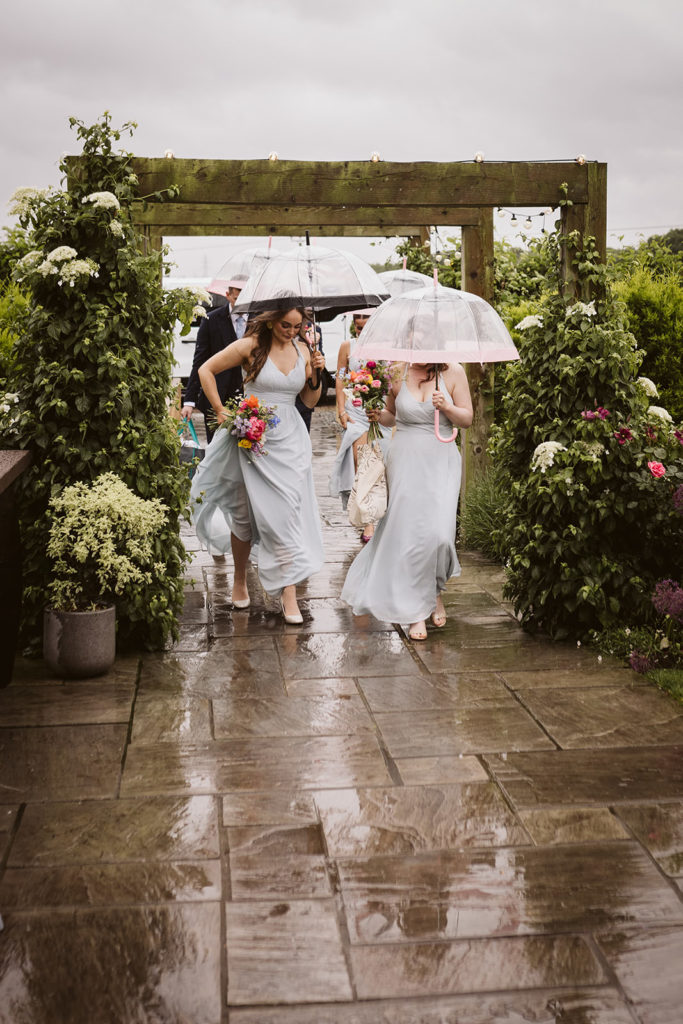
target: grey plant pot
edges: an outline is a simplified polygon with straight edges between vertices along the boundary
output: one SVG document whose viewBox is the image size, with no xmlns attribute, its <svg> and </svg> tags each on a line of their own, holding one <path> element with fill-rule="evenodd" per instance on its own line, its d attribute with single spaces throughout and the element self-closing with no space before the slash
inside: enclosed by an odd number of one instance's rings
<svg viewBox="0 0 683 1024">
<path fill-rule="evenodd" d="M 46 609 L 44 613 L 43 656 L 48 666 L 52 672 L 63 677 L 80 678 L 99 675 L 107 671 L 114 663 L 116 654 L 115 609 L 113 605 L 103 609 L 92 611 L 68 612 Z"/>
</svg>

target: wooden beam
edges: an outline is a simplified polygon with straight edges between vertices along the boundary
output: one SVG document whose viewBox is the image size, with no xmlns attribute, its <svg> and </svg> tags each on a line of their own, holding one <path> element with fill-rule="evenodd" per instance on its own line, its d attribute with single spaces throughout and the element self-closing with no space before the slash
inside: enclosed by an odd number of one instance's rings
<svg viewBox="0 0 683 1024">
<path fill-rule="evenodd" d="M 464 500 L 476 477 L 484 471 L 488 463 L 486 450 L 490 431 L 494 417 L 494 376 L 495 368 L 493 364 L 468 364 L 466 368 L 471 392 L 474 415 L 472 426 L 465 431 L 463 456 Z M 479 227 L 464 227 L 462 231 L 462 289 L 477 295 L 489 302 L 493 301 L 494 279 L 494 246 L 493 209 L 483 210 Z"/>
<path fill-rule="evenodd" d="M 284 225 L 274 224 L 258 224 L 238 226 L 221 226 L 206 224 L 177 225 L 161 223 L 153 226 L 154 233 L 164 236 L 218 236 L 223 237 L 256 236 L 303 236 L 308 230 L 312 237 L 394 237 L 419 236 L 421 225 L 412 224 L 408 225 L 401 224 L 393 225 L 390 229 L 379 224 L 361 225 L 343 225 L 313 224 L 309 222 L 302 224 Z"/>
<path fill-rule="evenodd" d="M 137 224 L 192 225 L 198 223 L 220 227 L 250 226 L 272 222 L 283 226 L 307 223 L 339 226 L 346 225 L 371 225 L 391 229 L 397 224 L 416 223 L 454 226 L 477 225 L 480 215 L 476 208 L 407 206 L 403 207 L 311 206 L 299 205 L 278 207 L 255 203 L 250 204 L 165 202 L 161 203 L 142 203 L 134 209 L 134 219 Z"/>
<path fill-rule="evenodd" d="M 312 205 L 395 206 L 536 206 L 555 205 L 558 200 L 560 183 L 567 182 L 572 202 L 585 203 L 588 199 L 588 165 L 581 166 L 573 162 L 386 162 L 347 162 L 134 158 L 132 167 L 139 179 L 139 193 L 142 197 L 178 184 L 183 202 L 247 204 L 259 203 L 268 206 Z M 69 158 L 69 175 L 78 177 L 78 157 Z"/>
<path fill-rule="evenodd" d="M 607 164 L 592 164 L 588 165 L 589 171 L 589 194 L 588 203 L 561 207 L 561 229 L 564 236 L 577 230 L 581 238 L 593 237 L 603 263 L 606 255 L 607 231 Z M 572 247 L 564 246 L 562 258 L 562 275 L 566 296 L 589 301 L 593 296 L 589 284 L 585 284 L 582 290 L 578 285 L 576 271 L 572 263 Z"/>
</svg>

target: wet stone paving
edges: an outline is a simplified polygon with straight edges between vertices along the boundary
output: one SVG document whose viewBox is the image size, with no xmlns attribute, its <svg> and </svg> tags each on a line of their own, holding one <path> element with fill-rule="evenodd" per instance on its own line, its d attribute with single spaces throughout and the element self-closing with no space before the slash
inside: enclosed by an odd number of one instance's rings
<svg viewBox="0 0 683 1024">
<path fill-rule="evenodd" d="M 76 683 L 50 678 L 41 663 L 19 659 L 13 683 L 0 693 L 2 766 L 0 808 L 0 1021 L 4 1024 L 611 1024 L 679 1024 L 683 1019 L 683 716 L 681 707 L 632 672 L 583 648 L 534 639 L 522 633 L 501 594 L 502 571 L 474 554 L 463 554 L 463 575 L 447 587 L 448 626 L 413 644 L 399 625 L 353 617 L 337 596 L 360 540 L 325 487 L 336 445 L 331 409 L 325 406 L 313 418 L 314 465 L 326 545 L 326 566 L 300 590 L 304 626 L 287 626 L 251 576 L 251 609 L 231 608 L 231 562 L 214 563 L 188 529 L 185 540 L 192 556 L 180 641 L 164 653 L 119 658 L 108 676 Z"/>
</svg>

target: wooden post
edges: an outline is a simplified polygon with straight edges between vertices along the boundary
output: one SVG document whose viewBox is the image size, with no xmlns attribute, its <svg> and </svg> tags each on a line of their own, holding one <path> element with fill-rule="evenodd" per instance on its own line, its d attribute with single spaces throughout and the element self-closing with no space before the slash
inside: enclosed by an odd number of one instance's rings
<svg viewBox="0 0 683 1024">
<path fill-rule="evenodd" d="M 580 237 L 579 246 L 585 237 L 593 237 L 603 263 L 606 257 L 607 211 L 607 165 L 603 163 L 591 163 L 586 165 L 587 173 L 588 201 L 584 203 L 575 203 L 561 208 L 561 231 L 564 236 L 576 231 Z M 562 261 L 562 277 L 565 295 L 569 299 L 576 299 L 586 302 L 595 297 L 586 283 L 582 290 L 578 284 L 576 271 L 572 263 L 576 250 L 571 244 L 563 246 Z"/>
<path fill-rule="evenodd" d="M 465 432 L 463 457 L 464 497 L 476 478 L 487 466 L 486 448 L 490 429 L 493 422 L 493 400 L 494 366 L 490 364 L 468 364 L 466 368 L 472 397 L 474 416 L 472 426 Z M 480 211 L 480 222 L 478 226 L 466 226 L 462 228 L 462 290 L 478 295 L 491 303 L 493 298 L 493 209 L 483 207 Z"/>
</svg>

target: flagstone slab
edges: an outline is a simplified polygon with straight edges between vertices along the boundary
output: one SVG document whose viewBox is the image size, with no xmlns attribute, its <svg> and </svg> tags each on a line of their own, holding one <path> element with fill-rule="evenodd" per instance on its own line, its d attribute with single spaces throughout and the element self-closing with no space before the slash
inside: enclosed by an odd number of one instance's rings
<svg viewBox="0 0 683 1024">
<path fill-rule="evenodd" d="M 504 670 L 501 676 L 511 689 L 525 691 L 532 689 L 556 689 L 565 688 L 617 686 L 626 687 L 646 687 L 651 685 L 644 676 L 615 663 L 610 659 L 606 662 L 598 663 L 596 658 L 592 665 L 556 670 L 548 669 L 528 670 Z"/>
<path fill-rule="evenodd" d="M 232 900 L 277 900 L 329 898 L 333 895 L 323 855 L 305 855 L 299 854 L 276 856 L 235 853 L 230 853 L 230 879 Z"/>
<path fill-rule="evenodd" d="M 311 697 L 251 698 L 217 699 L 213 701 L 214 726 L 216 738 L 334 735 L 351 735 L 375 730 L 373 724 L 359 695 L 339 698 Z"/>
<path fill-rule="evenodd" d="M 264 641 L 247 641 L 244 648 L 232 640 L 216 641 L 210 651 L 193 655 L 170 655 L 146 658 L 141 673 L 139 690 L 141 695 L 152 692 L 209 698 L 235 696 L 275 696 L 285 694 L 278 656 L 271 638 Z"/>
<path fill-rule="evenodd" d="M 373 711 L 386 712 L 460 707 L 466 704 L 482 707 L 489 705 L 506 705 L 519 706 L 515 698 L 496 674 L 483 672 L 457 675 L 440 674 L 434 675 L 398 675 L 391 678 L 384 676 L 363 676 L 359 683 L 360 687 Z"/>
<path fill-rule="evenodd" d="M 3 727 L 125 723 L 129 721 L 135 689 L 135 677 L 124 681 L 119 679 L 68 683 L 55 682 L 32 685 L 12 685 L 0 691 L 0 721 Z"/>
<path fill-rule="evenodd" d="M 220 930 L 220 906 L 219 902 L 196 904 L 180 904 L 150 908 L 52 910 L 48 912 L 24 914 L 16 912 L 6 915 L 0 948 L 0 1021 L 7 1024 L 25 1021 L 34 1024 L 95 1024 L 148 1024 L 153 1021 L 190 1021 L 194 1024 L 221 1024 Z"/>
<path fill-rule="evenodd" d="M 86 864 L 127 861 L 214 859 L 220 854 L 216 799 L 208 796 L 188 797 L 167 797 L 29 804 L 25 809 L 9 858 L 10 866 Z"/>
<path fill-rule="evenodd" d="M 428 670 L 435 673 L 446 672 L 492 671 L 501 672 L 525 670 L 576 670 L 593 665 L 596 659 L 573 647 L 528 637 L 520 630 L 504 644 L 494 647 L 455 648 L 451 640 L 441 635 L 441 631 L 430 630 L 428 642 L 415 644 L 415 652 Z"/>
<path fill-rule="evenodd" d="M 359 692 L 354 677 L 330 677 L 319 679 L 312 678 L 304 679 L 286 679 L 285 683 L 287 694 L 292 697 L 312 697 L 316 696 L 327 697 L 336 697 L 357 696 Z"/>
<path fill-rule="evenodd" d="M 438 636 L 440 645 L 447 644 L 455 648 L 489 648 L 504 647 L 512 643 L 517 643 L 524 635 L 518 622 L 507 615 L 479 615 L 478 620 L 470 613 L 466 622 L 461 622 L 457 616 L 449 615 L 445 626 L 439 628 L 437 633 L 430 628 L 428 630 L 430 638 Z"/>
<path fill-rule="evenodd" d="M 432 757 L 401 758 L 394 761 L 405 786 L 416 785 L 442 784 L 456 782 L 488 782 L 489 776 L 475 756 L 466 756 L 461 754 Z"/>
<path fill-rule="evenodd" d="M 654 687 L 638 687 L 633 689 L 619 686 L 573 689 L 519 691 L 521 698 L 534 716 L 562 748 L 588 747 L 669 746 L 683 743 L 683 707 L 671 698 Z"/>
<path fill-rule="evenodd" d="M 0 883 L 0 904 L 4 911 L 73 906 L 113 906 L 221 900 L 221 864 L 219 860 L 185 862 L 113 863 L 21 868 L 7 868 Z"/>
<path fill-rule="evenodd" d="M 392 757 L 401 758 L 435 755 L 452 755 L 514 750 L 543 750 L 555 746 L 523 708 L 516 704 L 512 706 L 489 705 L 482 707 L 467 705 L 454 709 L 385 713 L 376 713 L 375 719 Z"/>
<path fill-rule="evenodd" d="M 333 900 L 303 900 L 286 902 L 233 902 L 226 905 L 227 956 L 228 962 L 228 1002 L 229 1006 L 310 1002 L 351 1001 L 352 993 Z"/>
<path fill-rule="evenodd" d="M 194 624 L 183 625 L 182 623 L 179 627 L 179 635 L 177 640 L 169 640 L 165 648 L 172 652 L 188 652 L 209 650 L 209 638 L 207 626 L 203 624 L 198 625 Z"/>
<path fill-rule="evenodd" d="M 285 678 L 315 678 L 363 675 L 367 673 L 390 676 L 415 673 L 419 671 L 405 645 L 396 633 L 355 634 L 333 633 L 299 635 L 294 632 L 287 636 L 279 638 L 277 642 Z"/>
<path fill-rule="evenodd" d="M 20 801 L 31 800 L 42 801 L 97 797 L 113 797 L 117 791 L 127 730 L 126 724 L 59 726 L 44 728 L 19 727 L 0 729 L 0 761 L 3 765 L 2 786 L 4 796 Z"/>
<path fill-rule="evenodd" d="M 618 808 L 618 815 L 633 832 L 642 845 L 648 850 L 667 875 L 683 879 L 683 802 L 668 803 L 625 805 Z"/>
<path fill-rule="evenodd" d="M 124 686 L 128 684 L 135 685 L 140 665 L 140 658 L 136 655 L 119 655 L 111 669 L 107 673 L 78 680 L 65 680 L 55 676 L 42 659 L 26 658 L 19 656 L 15 659 L 14 668 L 10 690 L 15 686 L 33 686 L 43 684 L 54 686 L 59 683 L 77 688 L 84 687 L 86 691 L 89 687 L 101 684 Z"/>
<path fill-rule="evenodd" d="M 434 851 L 401 856 L 374 856 L 356 860 L 338 859 L 338 870 L 351 942 L 360 944 L 577 931 L 582 932 L 627 926 L 683 923 L 683 906 L 677 895 L 636 842 L 609 842 L 579 845 Z"/>
<path fill-rule="evenodd" d="M 597 936 L 597 941 L 626 995 L 633 1005 L 642 1024 L 680 1024 L 683 1004 L 683 928 L 667 927 L 663 928 L 632 930 Z"/>
<path fill-rule="evenodd" d="M 602 968 L 583 938 L 568 935 L 516 938 L 465 940 L 450 942 L 429 942 L 400 945 L 354 947 L 350 954 L 353 973 L 359 998 L 363 999 L 493 991 L 505 989 L 515 990 L 560 985 L 585 985 L 598 984 L 606 979 Z"/>
<path fill-rule="evenodd" d="M 308 855 L 324 853 L 320 826 L 316 823 L 306 824 L 298 823 L 292 825 L 240 826 L 226 828 L 228 845 L 231 853 L 267 855 L 273 857 L 296 854 Z"/>
<path fill-rule="evenodd" d="M 565 1024 L 633 1024 L 633 1018 L 617 990 L 600 987 L 578 991 L 562 988 L 525 992 L 437 997 L 407 998 L 399 1000 L 371 1000 L 336 1006 L 321 1005 L 231 1010 L 230 1024 Z"/>
<path fill-rule="evenodd" d="M 357 736 L 271 737 L 266 744 L 260 739 L 217 740 L 213 744 L 177 747 L 169 743 L 152 746 L 132 746 L 129 751 L 122 782 L 122 794 L 126 796 L 162 793 L 220 793 L 243 789 L 313 789 L 346 786 L 390 785 L 392 781 L 374 735 L 368 733 Z"/>
<path fill-rule="evenodd" d="M 312 793 L 298 793 L 293 791 L 270 790 L 262 792 L 230 793 L 223 797 L 223 822 L 225 826 L 274 825 L 300 825 L 318 822 L 317 813 Z"/>
<path fill-rule="evenodd" d="M 507 806 L 495 784 L 481 783 L 365 789 L 333 790 L 317 793 L 315 797 L 330 857 L 363 857 L 379 854 L 407 854 L 418 851 L 463 849 L 467 847 L 521 845 L 531 843 L 528 834 Z"/>
<path fill-rule="evenodd" d="M 138 695 L 136 703 L 131 742 L 135 744 L 157 743 L 166 741 L 175 742 L 204 742 L 212 739 L 210 702 L 206 697 L 190 696 L 180 696 L 148 691 Z"/>
<path fill-rule="evenodd" d="M 615 749 L 508 752 L 506 756 L 486 756 L 486 762 L 515 805 L 520 808 L 542 805 L 556 806 L 576 804 L 612 804 L 683 797 L 683 746 Z"/>
<path fill-rule="evenodd" d="M 519 817 L 536 845 L 553 845 L 611 840 L 623 840 L 631 837 L 622 824 L 607 808 L 596 807 L 584 808 L 556 808 L 523 810 L 519 812 Z"/>
</svg>

